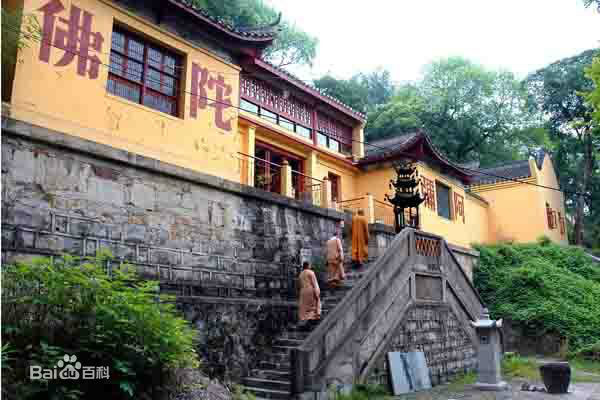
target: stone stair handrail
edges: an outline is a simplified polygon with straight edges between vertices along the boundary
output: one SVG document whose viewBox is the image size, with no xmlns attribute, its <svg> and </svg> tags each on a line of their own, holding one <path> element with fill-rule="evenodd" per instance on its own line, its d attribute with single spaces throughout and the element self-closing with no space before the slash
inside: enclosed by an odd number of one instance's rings
<svg viewBox="0 0 600 400">
<path fill-rule="evenodd" d="M 361 281 L 352 288 L 342 300 L 292 354 L 292 392 L 297 395 L 307 392 L 320 392 L 329 384 L 349 384 L 365 379 L 377 360 L 383 353 L 391 337 L 390 333 L 398 327 L 406 310 L 415 302 L 446 302 L 458 312 L 474 321 L 483 308 L 482 301 L 470 281 L 443 238 L 407 227 L 395 237 L 386 251 L 370 268 Z M 427 278 L 433 280 L 435 284 L 428 286 Z"/>
</svg>

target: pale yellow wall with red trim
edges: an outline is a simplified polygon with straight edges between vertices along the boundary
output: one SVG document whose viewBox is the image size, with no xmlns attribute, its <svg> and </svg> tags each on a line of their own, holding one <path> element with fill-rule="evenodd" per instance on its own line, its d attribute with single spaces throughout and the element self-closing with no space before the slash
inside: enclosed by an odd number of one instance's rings
<svg viewBox="0 0 600 400">
<path fill-rule="evenodd" d="M 545 205 L 547 201 L 552 208 L 560 212 L 564 217 L 564 200 L 562 192 L 543 188 L 528 184 L 529 183 L 559 188 L 551 159 L 546 155 L 541 169 L 538 169 L 533 158 L 528 161 L 533 177 L 519 180 L 527 183 L 521 183 L 510 181 L 473 187 L 473 192 L 486 199 L 489 203 L 489 213 L 490 241 L 502 241 L 534 242 L 542 236 L 546 236 L 557 243 L 564 244 L 568 243 L 566 232 L 561 235 L 559 222 L 555 229 L 549 229 Z"/>
<path fill-rule="evenodd" d="M 354 181 L 359 172 L 358 168 L 351 166 L 336 156 L 320 149 L 316 149 L 306 145 L 312 145 L 312 142 L 296 135 L 292 132 L 287 131 L 279 126 L 246 112 L 242 111 L 240 113 L 244 118 L 240 119 L 239 130 L 239 134 L 242 141 L 247 141 L 247 132 L 249 126 L 255 126 L 255 139 L 259 141 L 288 152 L 304 160 L 304 174 L 316 179 L 312 184 L 318 184 L 318 180 L 322 180 L 330 172 L 339 176 L 341 181 L 341 194 L 342 198 L 351 198 L 354 194 L 355 185 Z M 244 148 L 248 148 L 247 144 L 244 144 Z M 251 157 L 255 154 L 249 154 Z"/>
<path fill-rule="evenodd" d="M 221 74 L 231 89 L 229 100 L 237 107 L 239 96 L 239 67 L 229 63 L 215 55 L 153 25 L 105 0 L 61 0 L 65 8 L 57 17 L 68 18 L 72 4 L 93 15 L 92 32 L 99 32 L 105 40 L 100 53 L 94 53 L 102 62 L 97 79 L 77 74 L 77 57 L 67 66 L 55 66 L 65 51 L 51 47 L 51 57 L 48 63 L 39 60 L 40 43 L 33 43 L 19 54 L 20 63 L 16 67 L 10 111 L 13 118 L 195 170 L 240 182 L 243 168 L 238 152 L 250 152 L 248 128 L 254 115 L 248 114 L 241 120 L 235 107 L 226 108 L 224 118 L 231 121 L 231 131 L 220 129 L 215 125 L 215 107 L 199 108 L 197 118 L 190 117 L 191 65 L 195 63 L 207 68 L 214 77 Z M 438 180 L 451 188 L 451 203 L 456 192 L 464 198 L 465 221 L 455 215 L 449 220 L 437 215 L 436 211 L 421 206 L 422 229 L 444 236 L 450 243 L 467 247 L 472 243 L 502 240 L 531 241 L 544 234 L 558 242 L 566 243 L 566 234 L 561 236 L 559 228 L 549 231 L 545 213 L 545 202 L 564 216 L 564 200 L 562 193 L 518 184 L 488 185 L 475 189 L 489 204 L 467 195 L 461 184 L 421 163 L 419 167 L 420 174 L 432 180 Z M 182 93 L 179 116 L 175 117 L 107 93 L 106 89 L 112 29 L 116 22 L 183 56 Z M 396 175 L 391 167 L 363 172 L 327 150 L 313 148 L 311 141 L 295 135 L 268 121 L 259 119 L 255 123 L 255 138 L 305 158 L 305 173 L 320 180 L 331 172 L 341 177 L 341 199 L 347 200 L 371 193 L 376 200 L 383 201 L 385 193 L 390 193 L 389 182 Z M 534 180 L 547 186 L 558 187 L 550 159 L 546 157 L 540 170 L 534 169 Z M 49 0 L 29 0 L 24 3 L 24 13 L 34 13 L 42 23 L 42 14 L 37 10 Z M 207 89 L 207 97 L 216 98 L 215 90 Z M 56 18 L 56 27 L 66 27 Z"/>
<path fill-rule="evenodd" d="M 450 188 L 450 199 L 452 206 L 452 218 L 448 219 L 438 215 L 437 210 L 433 210 L 422 204 L 420 210 L 422 230 L 444 236 L 449 243 L 464 247 L 469 247 L 474 243 L 483 243 L 489 241 L 488 224 L 488 207 L 483 201 L 471 199 L 465 192 L 464 188 L 460 182 L 439 173 L 423 163 L 418 163 L 419 176 L 425 177 L 431 180 L 440 182 Z M 394 169 L 389 165 L 382 168 L 372 169 L 360 174 L 356 182 L 356 196 L 362 196 L 368 193 L 372 194 L 374 198 L 383 202 L 386 194 L 392 195 L 393 191 L 389 189 L 389 182 L 396 177 Z M 463 222 L 462 216 L 457 216 L 454 207 L 454 192 L 463 197 L 465 217 Z"/>
<path fill-rule="evenodd" d="M 54 66 L 65 52 L 55 47 L 51 48 L 50 63 L 40 61 L 38 57 L 40 49 L 39 43 L 34 43 L 19 54 L 22 62 L 17 65 L 11 103 L 11 113 L 14 118 L 174 164 L 239 182 L 240 174 L 234 166 L 237 162 L 236 155 L 242 148 L 238 128 L 237 108 L 226 108 L 224 120 L 231 119 L 231 131 L 225 131 L 215 126 L 215 109 L 211 106 L 198 110 L 197 119 L 190 118 L 190 94 L 183 94 L 181 118 L 175 117 L 107 93 L 108 66 L 100 65 L 98 78 L 94 79 L 76 74 L 77 56 L 68 66 Z M 92 32 L 99 32 L 104 38 L 101 53 L 90 53 L 98 56 L 103 64 L 108 64 L 113 26 L 115 21 L 182 55 L 184 70 L 182 82 L 186 92 L 190 92 L 192 61 L 207 68 L 215 78 L 220 72 L 232 90 L 229 97 L 233 105 L 237 105 L 239 96 L 239 68 L 121 9 L 101 0 L 61 0 L 65 10 L 56 16 L 68 19 L 72 4 L 93 15 Z M 49 0 L 26 0 L 24 13 L 33 12 L 41 24 L 43 20 L 41 12 L 36 11 Z M 207 97 L 215 98 L 215 90 L 207 89 Z M 65 24 L 56 18 L 56 27 L 65 28 Z"/>
</svg>

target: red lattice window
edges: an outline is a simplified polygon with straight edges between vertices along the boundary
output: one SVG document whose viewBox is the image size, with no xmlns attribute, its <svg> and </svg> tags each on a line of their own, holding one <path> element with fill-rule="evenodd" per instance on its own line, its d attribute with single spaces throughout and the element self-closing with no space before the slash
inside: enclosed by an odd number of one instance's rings
<svg viewBox="0 0 600 400">
<path fill-rule="evenodd" d="M 305 104 L 289 96 L 285 97 L 282 91 L 272 87 L 264 82 L 245 76 L 240 76 L 240 96 L 273 112 L 284 116 L 295 122 L 297 122 L 307 127 L 312 127 L 312 113 L 310 108 Z"/>
<path fill-rule="evenodd" d="M 463 223 L 465 223 L 464 201 L 464 197 L 458 193 L 454 193 L 454 205 L 455 217 L 457 220 L 462 216 Z"/>
<path fill-rule="evenodd" d="M 434 211 L 436 210 L 435 192 L 435 188 L 434 181 L 422 176 L 421 179 L 421 189 L 422 193 L 425 198 L 425 203 L 424 201 L 425 206 L 429 208 Z"/>
<path fill-rule="evenodd" d="M 317 117 L 317 129 L 319 133 L 327 135 L 331 139 L 343 145 L 348 146 L 351 148 L 352 144 L 352 128 L 328 116 L 318 112 Z"/>
<path fill-rule="evenodd" d="M 178 115 L 178 98 L 180 81 L 181 57 L 159 46 L 150 43 L 134 35 L 119 28 L 115 28 L 112 33 L 109 76 L 108 75 L 107 89 L 109 93 L 172 115 Z"/>
</svg>

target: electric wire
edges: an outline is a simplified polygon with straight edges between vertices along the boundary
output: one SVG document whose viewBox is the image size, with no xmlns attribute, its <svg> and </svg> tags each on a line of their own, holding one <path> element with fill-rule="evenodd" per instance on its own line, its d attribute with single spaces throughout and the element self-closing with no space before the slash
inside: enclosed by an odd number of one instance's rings
<svg viewBox="0 0 600 400">
<path fill-rule="evenodd" d="M 589 194 L 573 191 L 568 191 L 557 188 L 526 181 L 519 179 L 495 174 L 458 165 L 457 168 L 474 174 L 487 176 L 507 181 L 511 181 L 516 183 L 529 185 L 560 192 L 585 197 L 589 196 Z M 426 160 L 420 158 L 412 154 L 396 150 L 404 144 L 402 143 L 396 146 L 381 146 L 351 138 L 351 141 L 384 151 L 383 156 L 398 155 L 411 159 L 425 162 Z M 188 91 L 175 88 L 176 95 L 167 97 L 176 97 L 181 93 L 183 93 L 210 101 L 216 104 L 221 104 L 248 113 L 252 114 L 264 119 L 273 119 L 277 123 L 277 117 L 273 117 L 253 112 L 227 102 L 220 101 L 212 98 Z M 108 68 L 110 72 L 111 67 L 110 65 L 94 59 L 89 56 L 85 56 L 77 52 L 62 48 L 41 39 L 36 38 L 18 31 L 14 31 L 26 37 L 30 36 L 30 39 L 56 48 L 74 55 L 80 57 Z M 146 76 L 144 82 L 151 82 L 174 89 L 173 87 L 152 79 Z M 327 132 L 310 128 L 313 132 L 322 134 L 328 136 L 332 136 Z"/>
</svg>

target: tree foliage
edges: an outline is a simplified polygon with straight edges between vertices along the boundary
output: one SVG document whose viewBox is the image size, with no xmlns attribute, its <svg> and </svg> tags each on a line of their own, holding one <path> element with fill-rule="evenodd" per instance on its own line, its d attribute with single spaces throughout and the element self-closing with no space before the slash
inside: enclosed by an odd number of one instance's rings
<svg viewBox="0 0 600 400">
<path fill-rule="evenodd" d="M 574 231 L 572 239 L 575 244 L 584 244 L 585 225 L 590 215 L 589 210 L 594 207 L 591 200 L 596 197 L 600 178 L 597 152 L 600 145 L 600 131 L 592 116 L 592 106 L 586 101 L 585 93 L 594 90 L 594 82 L 585 76 L 585 68 L 591 64 L 598 50 L 592 49 L 575 56 L 560 60 L 529 75 L 525 82 L 531 97 L 531 102 L 548 122 L 549 136 L 553 146 L 553 158 L 562 189 L 566 192 L 568 209 L 574 217 Z"/>
<path fill-rule="evenodd" d="M 23 15 L 22 9 L 8 9 L 1 7 L 2 37 L 2 64 L 4 68 L 15 64 L 17 60 L 17 54 L 18 50 L 28 47 L 32 42 L 41 40 L 41 28 L 36 18 L 32 14 Z"/>
<path fill-rule="evenodd" d="M 508 243 L 490 246 L 476 246 L 480 253 L 479 265 L 474 272 L 474 283 L 494 318 L 506 318 L 519 323 L 523 326 L 540 335 L 546 332 L 556 333 L 568 338 L 572 350 L 576 351 L 600 340 L 600 269 L 580 248 L 555 245 L 546 239 L 537 244 L 512 244 Z"/>
<path fill-rule="evenodd" d="M 585 7 L 595 6 L 600 13 L 600 0 L 583 0 Z"/>
<path fill-rule="evenodd" d="M 375 108 L 388 102 L 394 94 L 395 89 L 389 71 L 380 68 L 368 73 L 360 73 L 355 75 L 349 79 L 336 79 L 331 74 L 327 74 L 320 78 L 313 81 L 314 86 L 323 93 L 332 96 L 356 110 L 363 112 L 367 112 Z"/>
<path fill-rule="evenodd" d="M 377 108 L 370 113 L 366 133 L 370 140 L 401 134 L 420 126 L 428 133 L 439 148 L 452 159 L 458 162 L 478 161 L 483 165 L 520 157 L 529 150 L 537 147 L 544 138 L 544 132 L 532 129 L 536 126 L 535 116 L 526 107 L 526 92 L 511 72 L 488 70 L 463 58 L 454 57 L 430 63 L 425 69 L 424 77 L 414 84 L 401 87 L 389 103 Z"/>
<path fill-rule="evenodd" d="M 365 129 L 368 140 L 384 138 L 411 132 L 423 126 L 421 118 L 423 112 L 425 108 L 424 99 L 418 94 L 418 88 L 412 85 L 403 85 L 397 89 L 395 94 L 388 103 L 379 106 L 368 113 L 367 124 Z"/>
<path fill-rule="evenodd" d="M 317 38 L 310 35 L 285 19 L 279 26 L 280 30 L 274 42 L 262 55 L 265 59 L 280 67 L 303 64 L 311 66 L 316 54 L 318 42 Z M 267 25 L 277 20 L 278 12 L 260 0 L 193 0 L 194 5 L 204 9 L 214 17 L 220 18 L 234 26 L 250 27 Z"/>
<path fill-rule="evenodd" d="M 108 255 L 104 254 L 84 262 L 69 256 L 55 259 L 39 258 L 27 263 L 3 266 L 2 275 L 2 338 L 4 344 L 10 343 L 11 358 L 2 364 L 3 396 L 9 399 L 43 398 L 47 399 L 144 398 L 157 395 L 171 368 L 198 366 L 193 340 L 194 333 L 185 320 L 177 316 L 172 299 L 158 294 L 158 282 L 138 282 L 127 266 L 114 270 L 110 277 L 103 271 Z M 77 380 L 30 380 L 28 371 L 30 364 L 52 369 L 65 354 L 75 355 L 82 366 L 109 367 L 109 379 Z"/>
</svg>

